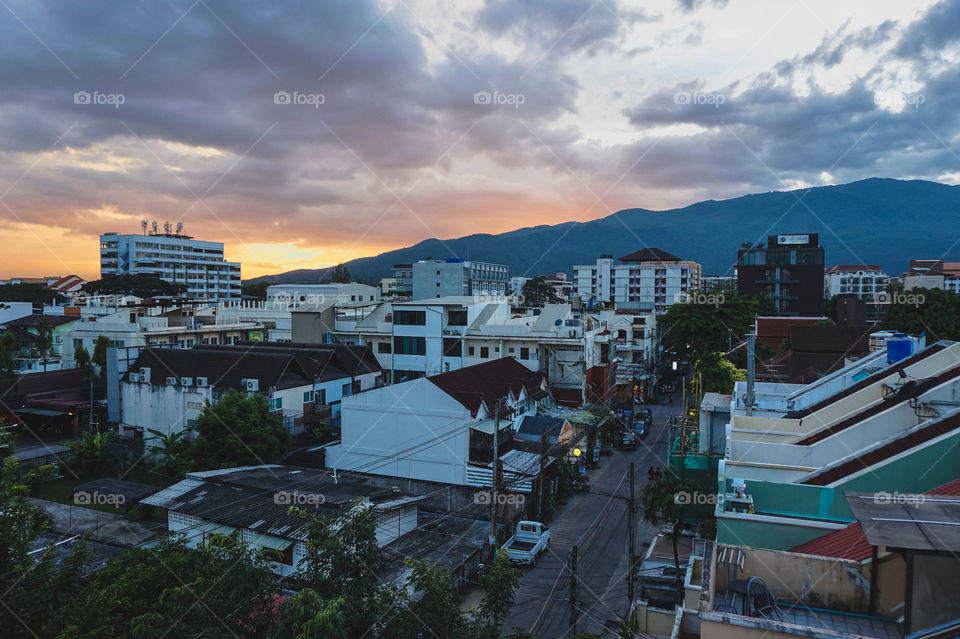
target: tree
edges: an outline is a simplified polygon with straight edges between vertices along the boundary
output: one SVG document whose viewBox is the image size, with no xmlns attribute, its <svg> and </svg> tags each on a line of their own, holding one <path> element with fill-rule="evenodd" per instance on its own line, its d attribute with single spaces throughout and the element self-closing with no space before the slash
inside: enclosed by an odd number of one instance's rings
<svg viewBox="0 0 960 639">
<path fill-rule="evenodd" d="M 52 354 L 54 338 L 51 326 L 47 317 L 43 316 L 38 325 L 36 339 L 36 347 L 39 355 L 42 359 L 43 370 L 46 372 L 47 362 L 48 355 Z"/>
<path fill-rule="evenodd" d="M 66 442 L 66 446 L 72 450 L 68 463 L 65 467 L 80 479 L 97 478 L 111 476 L 115 473 L 118 460 L 118 456 L 114 446 L 115 435 L 112 431 L 98 432 L 92 429 L 88 429 L 79 440 Z"/>
<path fill-rule="evenodd" d="M 681 360 L 697 360 L 706 353 L 718 351 L 726 352 L 729 341 L 739 342 L 752 327 L 757 311 L 757 302 L 732 293 L 696 293 L 691 293 L 691 301 L 703 300 L 707 303 L 675 303 L 669 306 L 666 313 L 657 321 L 660 340 L 664 350 L 671 351 Z"/>
<path fill-rule="evenodd" d="M 207 403 L 197 420 L 196 437 L 191 447 L 190 455 L 195 467 L 206 469 L 267 463 L 279 458 L 286 450 L 289 438 L 281 416 L 270 412 L 266 399 L 261 393 L 247 396 L 234 389 L 229 389 L 216 404 Z"/>
<path fill-rule="evenodd" d="M 685 509 L 691 501 L 694 494 L 697 490 L 697 485 L 689 480 L 681 480 L 676 476 L 671 468 L 667 467 L 660 478 L 646 484 L 641 491 L 641 498 L 643 506 L 642 515 L 645 522 L 653 526 L 659 526 L 663 523 L 670 524 L 677 582 L 681 585 L 683 578 L 680 571 L 678 544 L 679 533 L 684 521 Z"/>
<path fill-rule="evenodd" d="M 452 576 L 450 572 L 440 568 L 428 561 L 417 561 L 405 559 L 405 566 L 412 569 L 406 581 L 407 591 L 418 593 L 418 597 L 408 603 L 391 622 L 384 634 L 388 636 L 406 637 L 429 636 L 438 639 L 459 639 L 465 635 L 467 623 L 465 618 L 459 609 L 452 588 Z"/>
<path fill-rule="evenodd" d="M 505 550 L 500 549 L 496 551 L 495 559 L 486 565 L 483 579 L 484 595 L 480 603 L 478 610 L 480 618 L 487 621 L 493 633 L 498 632 L 500 624 L 506 619 L 513 605 L 515 591 L 519 584 L 521 577 L 521 572 L 512 565 Z"/>
<path fill-rule="evenodd" d="M 266 300 L 267 294 L 267 289 L 270 285 L 269 282 L 258 282 L 256 283 L 241 285 L 241 294 L 245 296 L 255 297 L 261 300 Z"/>
<path fill-rule="evenodd" d="M 16 370 L 16 363 L 14 357 L 18 350 L 18 344 L 12 332 L 6 331 L 0 337 L 0 393 L 6 392 L 7 388 L 13 380 Z"/>
<path fill-rule="evenodd" d="M 339 283 L 349 283 L 351 280 L 349 269 L 341 262 L 330 271 L 330 278 L 332 282 Z"/>
<path fill-rule="evenodd" d="M 181 477 L 187 469 L 189 464 L 188 454 L 191 443 L 189 439 L 190 429 L 177 431 L 167 434 L 154 429 L 146 429 L 153 437 L 146 449 L 148 454 L 160 457 L 154 464 L 154 472 L 171 477 Z"/>
<path fill-rule="evenodd" d="M 103 295 L 131 295 L 142 298 L 148 298 L 158 296 L 174 296 L 181 295 L 188 289 L 185 284 L 168 282 L 152 275 L 143 275 L 122 274 L 118 275 L 107 275 L 98 280 L 89 282 L 84 286 L 84 290 Z"/>
<path fill-rule="evenodd" d="M 76 368 L 85 369 L 91 365 L 91 357 L 89 353 L 82 345 L 77 345 L 74 350 L 74 363 Z"/>
<path fill-rule="evenodd" d="M 523 285 L 521 293 L 526 305 L 534 307 L 541 307 L 549 303 L 560 303 L 562 300 L 556 291 L 554 287 L 547 283 L 545 277 L 541 275 L 527 280 Z"/>
<path fill-rule="evenodd" d="M 107 354 L 107 349 L 112 346 L 111 340 L 107 337 L 103 335 L 99 335 L 95 344 L 91 360 L 93 364 L 97 366 L 100 378 L 104 380 L 106 372 Z"/>
<path fill-rule="evenodd" d="M 695 364 L 694 374 L 692 382 L 692 391 L 699 401 L 706 392 L 715 392 L 723 394 L 732 394 L 735 381 L 746 381 L 746 371 L 737 367 L 720 352 L 711 352 L 703 355 Z"/>
<path fill-rule="evenodd" d="M 30 301 L 34 307 L 41 307 L 45 305 L 50 305 L 55 301 L 61 300 L 62 296 L 58 293 L 42 284 L 7 284 L 0 287 L 0 302 L 12 302 L 16 301 L 23 302 Z"/>
<path fill-rule="evenodd" d="M 305 589 L 290 598 L 281 609 L 281 617 L 278 624 L 272 629 L 271 637 L 279 639 L 348 639 L 347 626 L 343 611 L 345 601 L 342 597 L 332 600 L 325 600 L 311 589 Z"/>
<path fill-rule="evenodd" d="M 928 344 L 941 340 L 960 340 L 960 296 L 949 291 L 938 289 L 916 288 L 904 291 L 894 288 L 890 292 L 891 303 L 887 307 L 882 323 L 883 328 L 911 334 L 926 333 Z"/>
</svg>

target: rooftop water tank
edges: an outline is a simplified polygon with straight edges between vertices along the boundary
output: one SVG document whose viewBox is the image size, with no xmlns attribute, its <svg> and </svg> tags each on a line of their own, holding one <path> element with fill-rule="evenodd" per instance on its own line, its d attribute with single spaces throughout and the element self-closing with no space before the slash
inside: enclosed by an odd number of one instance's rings
<svg viewBox="0 0 960 639">
<path fill-rule="evenodd" d="M 903 333 L 894 333 L 893 336 L 886 340 L 887 354 L 887 359 L 888 363 L 894 363 L 907 358 L 912 355 L 913 345 L 913 341 Z"/>
</svg>

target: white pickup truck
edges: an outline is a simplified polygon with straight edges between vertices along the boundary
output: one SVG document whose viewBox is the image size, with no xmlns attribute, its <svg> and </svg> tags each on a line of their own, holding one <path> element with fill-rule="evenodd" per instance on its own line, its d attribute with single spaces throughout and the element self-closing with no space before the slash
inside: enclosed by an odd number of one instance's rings
<svg viewBox="0 0 960 639">
<path fill-rule="evenodd" d="M 515 533 L 501 548 L 507 551 L 510 562 L 534 565 L 538 557 L 549 545 L 550 532 L 545 524 L 539 522 L 523 520 L 517 523 Z"/>
</svg>

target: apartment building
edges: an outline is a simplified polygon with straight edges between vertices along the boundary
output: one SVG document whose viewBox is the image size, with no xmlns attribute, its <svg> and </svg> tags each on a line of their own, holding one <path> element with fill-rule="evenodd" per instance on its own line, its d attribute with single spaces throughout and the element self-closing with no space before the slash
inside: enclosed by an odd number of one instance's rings
<svg viewBox="0 0 960 639">
<path fill-rule="evenodd" d="M 389 381 L 394 383 L 455 370 L 507 356 L 512 357 L 531 370 L 544 372 L 559 401 L 574 406 L 605 393 L 607 367 L 611 359 L 610 334 L 606 326 L 610 318 L 603 314 L 574 312 L 569 304 L 547 304 L 539 314 L 512 317 L 507 302 L 480 302 L 477 298 L 460 296 L 384 304 L 360 319 L 337 318 L 335 330 L 329 332 L 331 339 L 340 343 L 369 344 L 374 351 Z M 319 333 L 295 319 L 294 340 L 301 341 L 319 337 Z M 315 323 L 324 322 L 323 313 L 299 313 Z"/>
<path fill-rule="evenodd" d="M 916 288 L 938 288 L 960 294 L 960 262 L 946 262 L 941 259 L 915 259 L 910 261 L 909 270 L 901 276 L 904 290 Z"/>
<path fill-rule="evenodd" d="M 779 315 L 818 315 L 822 312 L 824 283 L 824 250 L 819 243 L 818 234 L 791 234 L 769 235 L 766 243 L 745 244 L 738 249 L 737 264 L 737 290 L 739 294 L 752 297 L 763 294 L 773 301 Z"/>
<path fill-rule="evenodd" d="M 509 267 L 502 265 L 484 262 L 466 260 L 456 257 L 452 257 L 445 260 L 423 260 L 413 264 L 412 300 L 420 300 L 439 297 L 480 295 L 487 296 L 504 296 L 508 293 Z"/>
<path fill-rule="evenodd" d="M 574 265 L 573 292 L 586 302 L 614 303 L 618 309 L 628 309 L 640 312 L 663 313 L 669 305 L 680 299 L 686 294 L 701 287 L 701 265 L 695 262 L 683 260 L 661 249 L 655 248 L 645 248 L 615 260 L 612 255 L 601 255 L 593 265 Z"/>
<path fill-rule="evenodd" d="M 109 232 L 100 236 L 100 254 L 101 276 L 114 275 L 151 275 L 172 283 L 186 285 L 186 295 L 191 298 L 211 300 L 237 298 L 241 297 L 241 263 L 225 261 L 223 243 L 197 240 L 180 232 L 182 227 L 178 224 L 176 233 L 166 222 L 164 232 L 158 232 L 156 222 L 149 234 L 144 221 L 142 234 L 120 234 Z"/>
<path fill-rule="evenodd" d="M 874 301 L 876 293 L 883 293 L 890 279 L 879 265 L 838 265 L 824 269 L 824 296 L 828 299 L 835 296 L 845 296 L 870 301 Z"/>
</svg>

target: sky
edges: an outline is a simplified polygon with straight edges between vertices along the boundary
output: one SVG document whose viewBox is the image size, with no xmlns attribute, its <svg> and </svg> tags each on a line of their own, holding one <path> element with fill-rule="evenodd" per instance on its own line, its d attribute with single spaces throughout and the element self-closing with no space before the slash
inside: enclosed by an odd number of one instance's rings
<svg viewBox="0 0 960 639">
<path fill-rule="evenodd" d="M 751 193 L 842 183 L 875 176 L 960 183 L 960 1 L 746 0 L 374 0 L 254 2 L 239 0 L 100 1 L 0 0 L 0 277 L 78 274 L 92 280 L 99 276 L 98 234 L 140 232 L 140 220 L 182 222 L 188 235 L 226 243 L 227 259 L 242 261 L 244 278 L 302 268 L 316 268 L 413 244 L 429 237 L 446 238 L 606 216 L 623 208 L 667 209 Z"/>
</svg>

